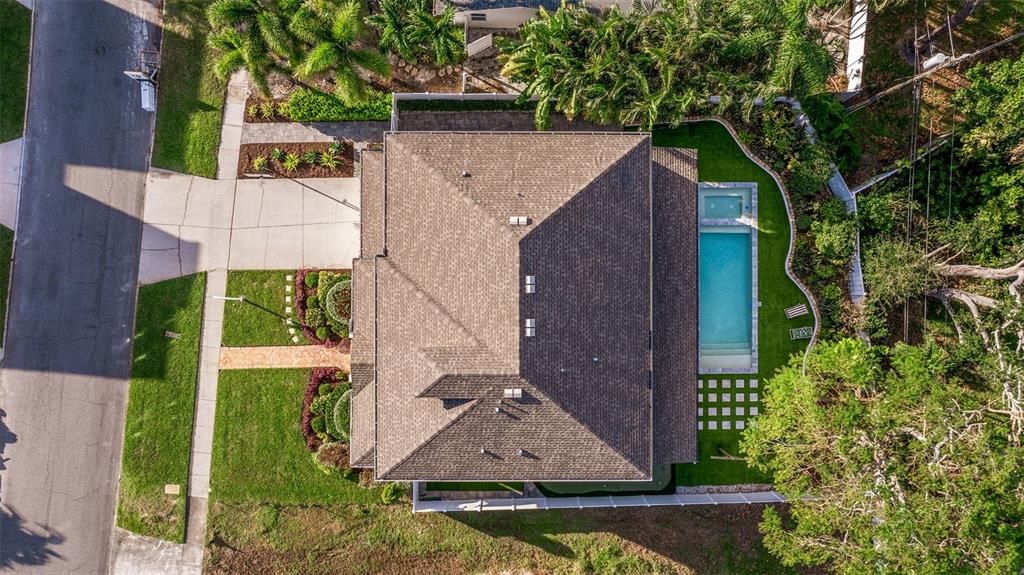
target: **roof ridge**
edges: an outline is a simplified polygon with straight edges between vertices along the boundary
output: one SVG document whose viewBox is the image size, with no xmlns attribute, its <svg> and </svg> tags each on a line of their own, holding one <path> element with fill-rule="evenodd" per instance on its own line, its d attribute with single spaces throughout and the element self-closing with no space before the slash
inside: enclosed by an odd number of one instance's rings
<svg viewBox="0 0 1024 575">
<path fill-rule="evenodd" d="M 640 469 L 629 460 L 621 451 L 610 445 L 588 427 L 563 408 L 563 406 L 536 387 L 531 385 L 530 393 L 539 395 L 556 407 L 557 412 L 598 441 L 599 444 L 610 451 L 630 468 L 644 476 L 650 475 L 645 471 Z M 470 400 L 470 405 L 463 410 L 459 415 L 451 420 L 422 442 L 413 450 L 399 461 L 394 464 L 383 473 L 378 473 L 378 477 L 386 480 L 384 476 L 394 471 L 424 449 L 432 442 L 457 423 L 480 406 L 483 402 L 483 397 Z M 653 473 L 653 462 L 651 474 Z"/>
</svg>

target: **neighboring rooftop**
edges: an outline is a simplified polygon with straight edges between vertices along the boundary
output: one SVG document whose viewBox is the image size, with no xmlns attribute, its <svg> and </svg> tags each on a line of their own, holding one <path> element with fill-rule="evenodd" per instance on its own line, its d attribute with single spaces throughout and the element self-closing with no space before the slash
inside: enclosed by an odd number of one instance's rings
<svg viewBox="0 0 1024 575">
<path fill-rule="evenodd" d="M 685 150 L 653 149 L 647 133 L 506 133 L 402 132 L 385 134 L 385 151 L 362 154 L 362 242 L 360 256 L 353 265 L 353 342 L 352 465 L 373 466 L 379 479 L 640 480 L 649 478 L 654 464 L 696 460 L 696 268 L 695 153 Z"/>
</svg>

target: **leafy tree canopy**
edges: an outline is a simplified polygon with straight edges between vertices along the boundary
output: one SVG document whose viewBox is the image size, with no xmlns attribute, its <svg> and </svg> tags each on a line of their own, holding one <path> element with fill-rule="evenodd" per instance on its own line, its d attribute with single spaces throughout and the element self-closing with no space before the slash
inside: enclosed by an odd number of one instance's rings
<svg viewBox="0 0 1024 575">
<path fill-rule="evenodd" d="M 789 565 L 826 565 L 839 574 L 894 573 L 973 573 L 998 574 L 1017 573 L 1024 565 L 1024 451 L 1019 446 L 1019 432 L 1012 429 L 1002 411 L 999 386 L 984 376 L 968 387 L 955 372 L 966 363 L 952 359 L 936 344 L 875 349 L 857 339 L 817 345 L 806 359 L 806 370 L 797 358 L 766 384 L 764 413 L 747 429 L 741 446 L 754 466 L 773 475 L 776 488 L 790 500 L 791 519 L 784 520 L 773 508 L 766 509 L 762 526 L 766 546 Z M 969 368 L 985 374 L 993 367 L 975 357 Z"/>
<path fill-rule="evenodd" d="M 801 97 L 822 91 L 834 64 L 818 31 L 808 25 L 808 12 L 824 3 L 811 0 L 667 0 L 659 10 L 633 10 L 627 15 L 614 8 L 599 15 L 577 5 L 565 5 L 552 14 L 543 10 L 520 29 L 520 40 L 500 42 L 507 77 L 524 85 L 523 98 L 538 97 L 537 126 L 544 128 L 552 107 L 571 118 L 579 116 L 602 123 L 618 122 L 648 127 L 657 122 L 677 122 L 715 96 L 718 113 L 738 105 L 749 116 L 758 98 L 768 101 L 782 95 Z"/>
</svg>

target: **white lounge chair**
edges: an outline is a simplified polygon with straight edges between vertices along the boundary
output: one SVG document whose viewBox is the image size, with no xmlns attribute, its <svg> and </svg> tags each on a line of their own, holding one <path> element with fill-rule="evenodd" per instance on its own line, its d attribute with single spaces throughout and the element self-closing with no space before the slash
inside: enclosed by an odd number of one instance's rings
<svg viewBox="0 0 1024 575">
<path fill-rule="evenodd" d="M 804 304 L 800 304 L 785 309 L 784 311 L 787 318 L 792 319 L 799 316 L 805 315 L 809 313 L 807 306 Z"/>
</svg>

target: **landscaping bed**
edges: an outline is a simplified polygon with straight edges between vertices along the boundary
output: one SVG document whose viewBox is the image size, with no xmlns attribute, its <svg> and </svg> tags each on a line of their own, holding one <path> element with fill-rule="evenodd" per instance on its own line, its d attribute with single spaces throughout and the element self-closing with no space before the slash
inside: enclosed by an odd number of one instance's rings
<svg viewBox="0 0 1024 575">
<path fill-rule="evenodd" d="M 246 102 L 244 120 L 249 123 L 280 122 L 329 122 L 352 121 L 385 121 L 390 119 L 391 111 L 391 93 L 373 93 L 366 103 L 355 106 L 349 106 L 336 96 L 323 92 L 306 88 L 301 88 L 293 91 L 287 97 L 264 98 L 251 94 Z"/>
<path fill-rule="evenodd" d="M 337 469 L 347 470 L 349 467 L 347 458 L 348 452 L 351 385 L 345 381 L 346 374 L 335 368 L 316 368 L 311 371 L 302 406 L 301 428 L 306 441 L 307 449 L 317 454 L 316 461 L 321 465 L 333 465 Z M 344 448 L 345 459 L 341 461 L 335 458 L 330 461 L 325 460 L 331 453 L 321 453 L 322 448 L 330 444 L 341 444 Z"/>
<path fill-rule="evenodd" d="M 330 144 L 320 143 L 277 143 L 241 144 L 237 169 L 239 178 L 254 174 L 278 175 L 293 178 L 321 178 L 352 177 L 354 173 L 354 150 L 351 142 L 347 140 Z"/>
<path fill-rule="evenodd" d="M 132 371 L 128 394 L 120 486 L 118 494 L 117 526 L 139 534 L 179 542 L 184 540 L 188 478 L 205 286 L 205 274 L 197 274 L 140 287 L 134 339 Z M 165 484 L 177 484 L 181 489 L 179 495 L 164 494 Z"/>
<path fill-rule="evenodd" d="M 331 347 L 341 347 L 346 350 L 349 345 L 348 332 L 351 304 L 351 281 L 350 270 L 319 270 L 301 269 L 296 271 L 294 282 L 296 297 L 296 313 L 304 334 L 310 342 Z"/>
</svg>

